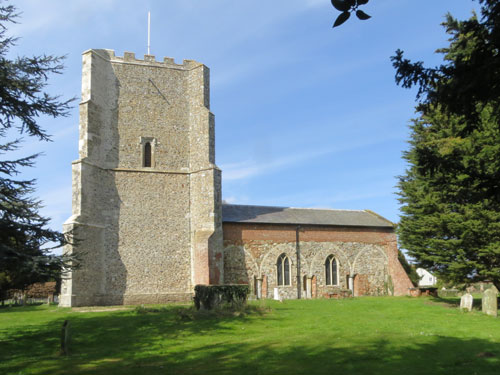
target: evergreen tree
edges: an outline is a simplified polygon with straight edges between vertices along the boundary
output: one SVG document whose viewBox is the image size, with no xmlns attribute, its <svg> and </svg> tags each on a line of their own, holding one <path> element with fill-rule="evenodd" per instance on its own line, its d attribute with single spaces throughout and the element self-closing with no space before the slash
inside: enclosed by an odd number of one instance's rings
<svg viewBox="0 0 500 375">
<path fill-rule="evenodd" d="M 44 92 L 48 77 L 52 73 L 60 73 L 62 69 L 61 58 L 52 56 L 18 57 L 12 60 L 7 57 L 9 50 L 15 45 L 16 39 L 7 36 L 7 24 L 15 22 L 17 15 L 14 7 L 0 0 L 0 139 L 4 140 L 0 145 L 0 294 L 9 288 L 23 288 L 31 283 L 55 277 L 68 265 L 72 258 L 51 254 L 52 249 L 65 245 L 66 239 L 62 233 L 46 228 L 49 220 L 39 214 L 40 202 L 32 197 L 35 181 L 17 179 L 20 168 L 32 166 L 37 155 L 32 155 L 20 159 L 8 160 L 8 154 L 20 147 L 20 139 L 7 140 L 12 128 L 17 129 L 20 134 L 26 134 L 47 142 L 50 138 L 37 123 L 37 118 L 43 114 L 55 117 L 67 115 L 70 101 L 63 101 Z"/>
<path fill-rule="evenodd" d="M 404 254 L 401 250 L 398 250 L 398 259 L 403 268 L 407 274 L 411 281 L 414 286 L 418 286 L 420 279 L 420 277 L 416 271 L 416 269 L 414 265 L 409 264 Z"/>
<path fill-rule="evenodd" d="M 500 5 L 498 1 L 480 0 L 482 7 L 480 20 L 475 15 L 467 21 L 459 21 L 448 15 L 444 25 L 451 36 L 449 47 L 439 50 L 444 56 L 444 64 L 435 68 L 425 68 L 422 62 L 413 63 L 403 58 L 403 52 L 398 51 L 392 59 L 397 70 L 396 81 L 404 87 L 417 86 L 419 103 L 416 108 L 419 116 L 411 125 L 410 149 L 403 155 L 409 166 L 399 182 L 402 215 L 398 230 L 400 244 L 418 261 L 418 265 L 433 271 L 445 280 L 454 283 L 470 283 L 489 279 L 500 289 L 500 62 Z"/>
</svg>

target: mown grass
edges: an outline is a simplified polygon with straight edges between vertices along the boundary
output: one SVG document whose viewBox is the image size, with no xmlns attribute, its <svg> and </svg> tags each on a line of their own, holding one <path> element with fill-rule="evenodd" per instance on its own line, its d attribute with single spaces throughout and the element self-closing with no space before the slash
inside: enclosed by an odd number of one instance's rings
<svg viewBox="0 0 500 375">
<path fill-rule="evenodd" d="M 117 311 L 85 312 L 46 306 L 0 309 L 0 374 L 281 374 L 332 374 L 339 373 L 362 374 L 500 374 L 500 319 L 482 315 L 479 311 L 464 313 L 456 308 L 457 299 L 369 297 L 343 300 L 309 300 L 277 302 L 271 301 L 253 303 L 245 313 L 197 314 L 189 306 L 169 305 Z M 68 357 L 59 355 L 59 334 L 64 319 L 70 320 L 72 333 L 71 353 Z"/>
</svg>

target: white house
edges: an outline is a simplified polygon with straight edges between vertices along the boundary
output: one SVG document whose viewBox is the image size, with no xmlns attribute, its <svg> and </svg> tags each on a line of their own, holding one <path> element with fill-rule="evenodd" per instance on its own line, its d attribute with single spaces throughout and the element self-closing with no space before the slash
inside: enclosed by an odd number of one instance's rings
<svg viewBox="0 0 500 375">
<path fill-rule="evenodd" d="M 427 287 L 436 285 L 438 279 L 426 270 L 422 268 L 417 268 L 416 271 L 420 278 L 418 286 L 421 287 Z"/>
</svg>

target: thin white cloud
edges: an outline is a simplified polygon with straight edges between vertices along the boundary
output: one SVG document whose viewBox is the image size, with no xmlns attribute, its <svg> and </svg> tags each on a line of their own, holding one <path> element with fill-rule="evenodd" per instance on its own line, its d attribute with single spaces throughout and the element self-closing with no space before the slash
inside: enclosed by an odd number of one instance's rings
<svg viewBox="0 0 500 375">
<path fill-rule="evenodd" d="M 272 69 L 283 62 L 277 60 L 263 64 L 261 63 L 262 59 L 254 56 L 252 59 L 248 59 L 243 62 L 239 62 L 238 64 L 231 64 L 224 68 L 215 71 L 211 80 L 211 85 L 219 90 L 223 88 L 226 85 L 234 85 L 244 80 L 263 72 L 263 71 Z"/>
<path fill-rule="evenodd" d="M 232 204 L 244 204 L 249 201 L 249 200 L 248 196 L 239 194 L 232 194 L 232 193 L 227 196 L 225 194 L 223 197 L 223 203 Z"/>
<path fill-rule="evenodd" d="M 78 124 L 72 124 L 74 125 L 67 126 L 56 131 L 56 133 L 55 131 L 51 137 L 52 141 L 56 141 L 66 139 L 75 135 L 76 134 L 78 134 L 78 130 L 79 130 Z"/>
<path fill-rule="evenodd" d="M 321 156 L 332 152 L 332 150 L 322 150 L 318 151 L 314 151 L 300 154 L 286 155 L 283 157 L 267 162 L 253 160 L 253 159 L 235 163 L 225 164 L 221 166 L 223 172 L 222 175 L 224 181 L 239 180 L 253 177 L 259 175 L 269 173 L 278 169 L 283 169 L 302 161 Z"/>
<path fill-rule="evenodd" d="M 113 8 L 119 2 L 116 0 L 59 0 L 39 1 L 17 0 L 15 6 L 22 15 L 18 20 L 19 23 L 9 26 L 10 34 L 17 36 L 22 36 L 33 33 L 42 33 L 54 29 L 60 30 L 74 25 L 83 23 L 92 15 L 99 12 L 104 12 Z"/>
<path fill-rule="evenodd" d="M 322 0 L 306 0 L 304 3 L 305 7 L 307 8 L 324 7 L 326 2 L 328 5 L 328 1 Z"/>
<path fill-rule="evenodd" d="M 333 145 L 328 147 L 317 147 L 313 150 L 301 153 L 288 154 L 276 159 L 253 158 L 233 163 L 221 163 L 220 166 L 222 170 L 222 177 L 224 182 L 248 179 L 287 168 L 301 162 L 323 156 L 335 153 L 340 153 L 358 149 L 396 139 L 400 139 L 400 135 L 395 133 L 379 137 L 373 137 L 369 139 L 362 139 L 357 141 Z M 304 144 L 296 145 L 298 149 L 304 149 Z"/>
<path fill-rule="evenodd" d="M 326 187 L 322 189 L 312 190 L 291 194 L 268 197 L 259 201 L 259 204 L 266 205 L 270 205 L 302 207 L 334 209 L 343 206 L 347 202 L 364 202 L 362 201 L 372 202 L 383 197 L 393 196 L 393 191 L 387 188 L 385 183 L 375 183 L 377 184 L 364 185 L 363 187 L 355 186 L 348 190 L 339 191 Z M 360 209 L 369 208 L 362 206 Z"/>
<path fill-rule="evenodd" d="M 33 154 L 47 152 L 56 148 L 59 143 L 76 138 L 78 134 L 78 125 L 71 125 L 59 129 L 52 134 L 49 133 L 52 142 L 42 141 L 37 138 L 31 137 L 25 134 L 18 135 L 15 130 L 11 130 L 9 139 L 15 139 L 22 138 L 19 149 L 9 153 L 9 159 L 20 158 Z"/>
<path fill-rule="evenodd" d="M 68 184 L 59 188 L 43 192 L 39 196 L 43 206 L 40 210 L 42 216 L 51 218 L 49 225 L 49 227 L 55 230 L 62 231 L 62 225 L 66 219 L 67 219 L 71 216 L 72 186 Z"/>
<path fill-rule="evenodd" d="M 370 190 L 370 192 L 363 191 L 353 192 L 345 192 L 337 193 L 332 196 L 327 198 L 325 203 L 335 205 L 336 203 L 356 201 L 363 200 L 378 198 L 392 195 L 392 192 L 387 190 L 384 186 L 379 190 Z"/>
</svg>

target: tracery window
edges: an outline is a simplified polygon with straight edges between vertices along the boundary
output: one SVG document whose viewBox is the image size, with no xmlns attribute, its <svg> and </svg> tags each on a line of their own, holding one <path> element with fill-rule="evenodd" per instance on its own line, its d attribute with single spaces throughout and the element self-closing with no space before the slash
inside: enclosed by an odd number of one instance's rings
<svg viewBox="0 0 500 375">
<path fill-rule="evenodd" d="M 144 145 L 144 149 L 143 164 L 144 167 L 151 167 L 152 155 L 152 151 L 151 144 L 150 142 L 146 142 Z"/>
<path fill-rule="evenodd" d="M 278 285 L 291 285 L 290 280 L 290 261 L 288 257 L 287 257 L 285 253 L 283 253 L 278 257 L 277 264 L 277 277 Z"/>
<path fill-rule="evenodd" d="M 326 285 L 338 285 L 338 266 L 337 261 L 333 255 L 329 255 L 326 259 L 325 264 L 325 275 Z"/>
</svg>

